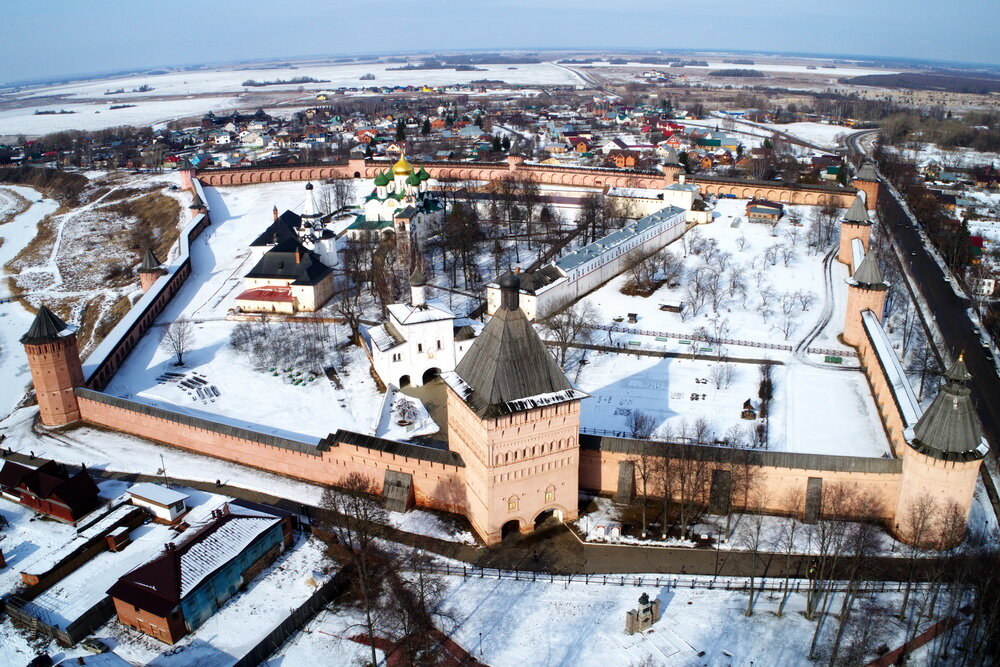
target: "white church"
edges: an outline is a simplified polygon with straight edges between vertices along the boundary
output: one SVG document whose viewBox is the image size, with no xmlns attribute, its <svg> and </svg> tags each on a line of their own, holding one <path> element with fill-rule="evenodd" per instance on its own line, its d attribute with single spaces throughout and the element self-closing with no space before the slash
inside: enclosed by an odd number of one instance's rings
<svg viewBox="0 0 1000 667">
<path fill-rule="evenodd" d="M 426 283 L 423 273 L 417 268 L 410 277 L 410 302 L 390 304 L 388 308 L 388 320 L 380 325 L 361 328 L 362 342 L 375 371 L 386 386 L 423 385 L 444 373 L 453 371 L 482 329 L 482 324 L 468 318 L 458 317 L 441 301 L 427 300 L 425 295 Z"/>
</svg>

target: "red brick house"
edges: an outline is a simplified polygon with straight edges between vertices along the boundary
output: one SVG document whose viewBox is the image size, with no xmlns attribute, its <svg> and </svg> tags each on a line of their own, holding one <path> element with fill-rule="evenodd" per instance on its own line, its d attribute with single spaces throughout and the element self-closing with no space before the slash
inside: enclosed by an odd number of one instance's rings
<svg viewBox="0 0 1000 667">
<path fill-rule="evenodd" d="M 36 468 L 6 461 L 0 471 L 0 495 L 8 499 L 65 522 L 74 523 L 97 507 L 99 503 L 98 488 L 86 470 L 70 476 L 63 466 L 53 461 L 49 461 Z"/>
</svg>

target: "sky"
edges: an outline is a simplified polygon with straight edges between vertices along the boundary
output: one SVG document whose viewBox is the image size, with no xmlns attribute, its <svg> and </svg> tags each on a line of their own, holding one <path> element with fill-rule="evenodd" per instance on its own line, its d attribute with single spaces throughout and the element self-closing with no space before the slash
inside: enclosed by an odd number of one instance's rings
<svg viewBox="0 0 1000 667">
<path fill-rule="evenodd" d="M 4 44 L 0 52 L 0 81 L 14 81 L 143 68 L 298 56 L 471 49 L 622 48 L 734 50 L 861 55 L 1000 64 L 1000 41 L 993 36 L 1000 24 L 1000 0 L 954 0 L 944 3 L 915 0 L 547 0 L 231 0 L 153 2 L 130 0 L 0 0 Z"/>
</svg>

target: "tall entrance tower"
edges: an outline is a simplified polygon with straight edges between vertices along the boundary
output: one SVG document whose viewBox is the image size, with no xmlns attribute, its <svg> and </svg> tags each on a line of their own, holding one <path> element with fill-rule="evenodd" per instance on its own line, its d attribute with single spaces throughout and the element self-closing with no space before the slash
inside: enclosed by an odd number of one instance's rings
<svg viewBox="0 0 1000 667">
<path fill-rule="evenodd" d="M 76 341 L 76 328 L 67 324 L 43 305 L 39 310 L 30 328 L 20 340 L 25 350 L 36 393 L 42 423 L 48 426 L 61 426 L 75 422 L 81 418 L 74 388 L 85 384 Z"/>
<path fill-rule="evenodd" d="M 579 401 L 587 395 L 573 387 L 539 338 L 519 305 L 520 278 L 511 272 L 500 281 L 501 305 L 453 373 L 446 373 L 449 447 L 461 455 L 466 464 L 467 517 L 485 542 L 492 543 L 513 532 L 529 532 L 548 519 L 567 520 L 576 519 L 579 476 Z"/>
</svg>

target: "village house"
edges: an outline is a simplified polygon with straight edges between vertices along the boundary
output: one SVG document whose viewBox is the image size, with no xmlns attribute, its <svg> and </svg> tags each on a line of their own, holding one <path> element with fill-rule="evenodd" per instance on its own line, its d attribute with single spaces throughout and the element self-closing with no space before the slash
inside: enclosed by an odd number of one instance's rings
<svg viewBox="0 0 1000 667">
<path fill-rule="evenodd" d="M 291 514 L 279 509 L 242 501 L 232 501 L 215 511 L 210 521 L 188 533 L 179 545 L 169 544 L 162 554 L 121 577 L 108 591 L 120 622 L 168 644 L 173 644 L 200 626 L 292 544 Z"/>
<path fill-rule="evenodd" d="M 85 469 L 73 475 L 69 474 L 63 466 L 53 461 L 48 461 L 34 468 L 6 460 L 0 471 L 0 496 L 67 523 L 74 523 L 95 509 L 99 505 L 98 487 Z"/>
</svg>

